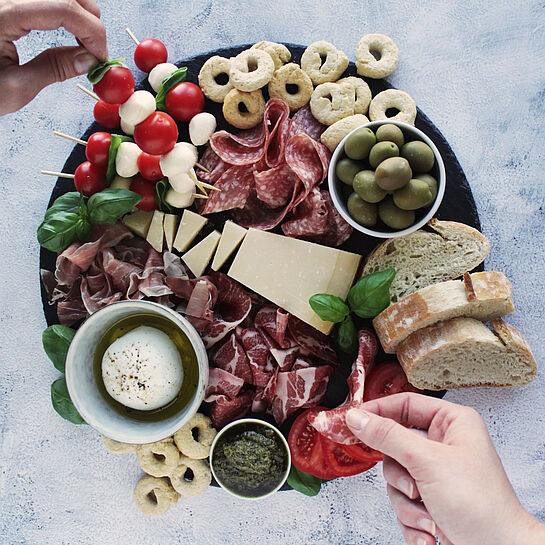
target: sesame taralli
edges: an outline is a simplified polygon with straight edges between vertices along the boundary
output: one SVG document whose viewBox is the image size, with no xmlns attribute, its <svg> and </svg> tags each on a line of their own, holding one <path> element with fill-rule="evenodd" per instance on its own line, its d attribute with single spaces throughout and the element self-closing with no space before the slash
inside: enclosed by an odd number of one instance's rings
<svg viewBox="0 0 545 545">
<path fill-rule="evenodd" d="M 104 444 L 107 450 L 113 453 L 120 454 L 134 452 L 139 445 L 135 445 L 116 441 L 105 436 L 101 436 Z"/>
<path fill-rule="evenodd" d="M 216 429 L 212 426 L 212 422 L 210 418 L 201 413 L 197 413 L 194 417 L 177 432 L 173 436 L 174 441 L 180 452 L 190 458 L 195 459 L 203 459 L 208 457 L 213 440 L 217 433 Z"/>
<path fill-rule="evenodd" d="M 306 48 L 301 58 L 301 67 L 310 77 L 313 83 L 317 85 L 328 82 L 333 82 L 339 79 L 348 66 L 349 60 L 343 51 L 339 50 L 332 44 L 326 41 L 321 40 L 313 43 Z"/>
<path fill-rule="evenodd" d="M 356 114 L 342 119 L 327 128 L 322 134 L 320 138 L 321 142 L 332 152 L 333 152 L 342 139 L 353 130 L 369 122 L 369 120 L 364 114 Z"/>
<path fill-rule="evenodd" d="M 232 125 L 240 129 L 248 129 L 257 126 L 262 120 L 265 107 L 265 101 L 260 89 L 250 92 L 244 92 L 237 89 L 233 89 L 226 95 L 223 106 L 223 114 L 226 120 Z"/>
<path fill-rule="evenodd" d="M 223 102 L 227 94 L 234 88 L 230 78 L 231 60 L 217 55 L 208 59 L 203 65 L 199 73 L 198 78 L 199 84 L 206 97 L 215 102 L 219 103 Z M 225 83 L 217 83 L 221 76 L 225 77 Z"/>
<path fill-rule="evenodd" d="M 307 73 L 302 70 L 300 66 L 295 63 L 289 63 L 276 70 L 268 86 L 269 96 L 283 99 L 288 105 L 291 111 L 297 110 L 304 106 L 310 101 L 314 88 L 311 80 Z M 296 88 L 295 92 L 290 92 L 288 86 L 292 86 Z"/>
<path fill-rule="evenodd" d="M 349 76 L 341 79 L 336 82 L 337 84 L 346 83 L 353 85 L 355 96 L 354 114 L 367 114 L 370 103 L 372 99 L 372 94 L 368 84 L 361 78 L 353 76 Z"/>
<path fill-rule="evenodd" d="M 143 471 L 155 477 L 169 476 L 179 463 L 180 453 L 171 438 L 167 441 L 162 441 L 150 444 L 140 445 L 136 451 L 138 462 Z"/>
<path fill-rule="evenodd" d="M 274 61 L 268 53 L 260 49 L 249 49 L 242 52 L 232 60 L 230 72 L 230 78 L 233 85 L 236 89 L 246 92 L 250 92 L 258 90 L 268 84 L 272 77 L 275 69 Z"/>
<path fill-rule="evenodd" d="M 208 464 L 205 460 L 194 460 L 188 457 L 182 455 L 178 465 L 169 477 L 173 487 L 179 494 L 185 497 L 193 497 L 202 494 L 210 485 L 212 477 L 211 471 Z M 192 478 L 188 477 L 188 469 L 193 474 Z"/>
<path fill-rule="evenodd" d="M 417 113 L 416 105 L 414 101 L 406 92 L 395 89 L 388 89 L 377 94 L 372 100 L 369 107 L 369 118 L 373 121 L 385 120 L 394 121 L 399 121 L 414 125 Z M 397 109 L 398 113 L 392 117 L 388 117 L 386 113 L 388 109 Z"/>
<path fill-rule="evenodd" d="M 291 57 L 291 53 L 285 45 L 278 43 L 267 41 L 260 41 L 252 46 L 251 49 L 260 49 L 268 53 L 271 57 L 274 63 L 275 70 L 277 70 L 290 61 Z"/>
<path fill-rule="evenodd" d="M 375 79 L 380 79 L 388 76 L 394 72 L 397 67 L 398 61 L 398 48 L 391 38 L 382 34 L 369 34 L 362 37 L 357 45 L 356 54 L 356 65 L 358 74 Z"/>
<path fill-rule="evenodd" d="M 171 505 L 177 503 L 179 495 L 172 487 L 166 478 L 159 478 L 148 475 L 144 475 L 137 483 L 134 490 L 134 500 L 137 507 L 143 514 L 153 516 L 159 516 L 165 513 Z"/>
<path fill-rule="evenodd" d="M 324 83 L 317 86 L 311 97 L 310 106 L 313 115 L 321 124 L 330 125 L 348 116 L 354 115 L 355 105 L 355 95 L 354 86 L 350 83 Z"/>
</svg>

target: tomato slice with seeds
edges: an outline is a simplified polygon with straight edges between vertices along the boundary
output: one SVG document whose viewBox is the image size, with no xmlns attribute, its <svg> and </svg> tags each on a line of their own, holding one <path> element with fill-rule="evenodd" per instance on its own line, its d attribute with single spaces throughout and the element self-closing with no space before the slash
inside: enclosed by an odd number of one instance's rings
<svg viewBox="0 0 545 545">
<path fill-rule="evenodd" d="M 382 363 L 376 366 L 370 373 L 365 382 L 364 401 L 368 401 L 402 392 L 409 392 L 422 393 L 422 390 L 417 389 L 409 383 L 407 378 L 403 369 L 397 361 L 391 360 Z"/>
<path fill-rule="evenodd" d="M 354 445 L 343 445 L 345 452 L 350 456 L 356 460 L 364 462 L 378 462 L 383 460 L 383 454 L 380 452 L 362 443 L 359 443 Z"/>
<path fill-rule="evenodd" d="M 335 473 L 337 477 L 352 476 L 366 471 L 376 465 L 376 461 L 361 461 L 354 458 L 345 450 L 346 446 L 332 441 L 323 436 L 320 436 L 322 444 L 323 454 L 327 465 L 331 471 Z"/>
</svg>

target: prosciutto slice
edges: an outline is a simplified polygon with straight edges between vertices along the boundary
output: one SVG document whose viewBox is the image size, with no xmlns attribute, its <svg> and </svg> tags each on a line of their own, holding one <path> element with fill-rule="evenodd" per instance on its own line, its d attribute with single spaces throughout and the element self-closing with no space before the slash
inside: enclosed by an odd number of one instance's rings
<svg viewBox="0 0 545 545">
<path fill-rule="evenodd" d="M 224 395 L 218 397 L 212 406 L 210 413 L 210 417 L 215 427 L 219 429 L 223 427 L 230 422 L 245 416 L 250 412 L 254 395 L 255 394 L 251 390 L 241 393 L 232 399 Z"/>
<path fill-rule="evenodd" d="M 204 400 L 206 402 L 212 402 L 218 400 L 221 396 L 225 396 L 232 400 L 237 396 L 244 384 L 244 380 L 220 368 L 212 368 L 209 372 L 209 381 Z"/>
<path fill-rule="evenodd" d="M 253 377 L 248 358 L 242 346 L 236 336 L 234 332 L 212 353 L 211 362 L 215 367 L 223 369 L 236 376 L 239 377 L 247 383 L 252 383 Z"/>
</svg>

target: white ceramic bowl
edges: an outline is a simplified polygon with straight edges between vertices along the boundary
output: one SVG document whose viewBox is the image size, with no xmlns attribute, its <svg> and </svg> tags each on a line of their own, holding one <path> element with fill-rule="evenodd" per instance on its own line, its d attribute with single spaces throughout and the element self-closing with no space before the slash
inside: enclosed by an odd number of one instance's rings
<svg viewBox="0 0 545 545">
<path fill-rule="evenodd" d="M 430 138 L 423 132 L 415 127 L 402 122 L 392 121 L 374 121 L 358 127 L 345 136 L 332 154 L 328 174 L 328 184 L 331 197 L 336 208 L 344 219 L 355 229 L 365 234 L 379 238 L 391 238 L 406 235 L 419 229 L 432 219 L 440 205 L 444 196 L 446 185 L 446 174 L 443 160 L 437 148 Z M 390 230 L 382 231 L 365 227 L 354 220 L 349 213 L 346 204 L 341 188 L 347 186 L 335 177 L 336 162 L 345 156 L 344 145 L 348 137 L 357 130 L 363 127 L 369 128 L 375 132 L 377 128 L 385 124 L 393 124 L 399 127 L 404 133 L 407 140 L 420 140 L 426 143 L 433 150 L 435 157 L 435 164 L 431 172 L 438 181 L 438 192 L 435 200 L 424 216 L 408 228 L 401 230 Z"/>
<path fill-rule="evenodd" d="M 101 434 L 117 441 L 134 444 L 141 444 L 155 442 L 170 436 L 183 426 L 197 411 L 203 399 L 208 381 L 209 371 L 207 353 L 200 337 L 191 324 L 183 317 L 165 306 L 147 301 L 121 301 L 110 304 L 91 315 L 78 329 L 70 345 L 66 362 L 66 382 L 71 399 L 83 419 Z M 198 386 L 189 403 L 174 415 L 159 421 L 141 421 L 133 419 L 114 410 L 97 387 L 93 366 L 96 347 L 103 334 L 115 323 L 135 313 L 159 315 L 169 320 L 189 338 L 196 353 L 199 371 Z"/>
<path fill-rule="evenodd" d="M 291 455 L 288 443 L 283 434 L 274 425 L 262 420 L 251 418 L 244 418 L 235 421 L 222 428 L 215 438 L 212 444 L 209 457 L 211 470 L 214 478 L 221 488 L 230 494 L 238 498 L 246 500 L 260 500 L 268 497 L 275 493 L 283 486 L 287 479 L 291 468 Z M 254 423 L 262 425 L 271 429 L 279 436 L 286 450 L 288 458 L 287 469 L 278 485 L 268 493 L 257 497 L 249 497 L 238 494 L 223 485 L 214 470 L 213 457 L 214 449 L 218 441 L 226 431 L 235 426 Z"/>
</svg>

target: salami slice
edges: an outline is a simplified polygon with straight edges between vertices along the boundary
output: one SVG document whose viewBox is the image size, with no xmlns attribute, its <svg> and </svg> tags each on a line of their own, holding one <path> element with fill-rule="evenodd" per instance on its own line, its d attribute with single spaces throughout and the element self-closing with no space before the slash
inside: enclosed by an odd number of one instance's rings
<svg viewBox="0 0 545 545">
<path fill-rule="evenodd" d="M 307 196 L 295 209 L 288 220 L 283 223 L 281 227 L 286 236 L 295 237 L 313 237 L 319 235 L 323 235 L 328 232 L 329 226 L 329 211 L 321 191 L 315 186 Z"/>
<path fill-rule="evenodd" d="M 220 159 L 229 164 L 238 166 L 247 165 L 252 165 L 261 159 L 265 153 L 265 137 L 264 124 L 260 126 L 234 135 L 224 130 L 214 133 L 210 139 L 210 146 Z"/>
<path fill-rule="evenodd" d="M 287 205 L 290 199 L 293 194 L 294 188 L 298 181 L 297 177 L 293 171 L 287 164 L 284 163 L 276 167 L 266 170 L 254 170 L 254 176 L 256 195 L 258 199 L 271 208 L 277 208 Z"/>
<path fill-rule="evenodd" d="M 328 246 L 337 247 L 341 245 L 349 239 L 353 231 L 353 227 L 344 220 L 335 207 L 327 190 L 322 190 L 321 193 L 327 209 L 328 215 L 327 230 L 323 235 L 319 235 L 311 238 L 313 241 Z"/>
<path fill-rule="evenodd" d="M 212 148 L 208 145 L 199 162 L 204 167 L 211 172 L 207 172 L 201 169 L 197 169 L 197 176 L 203 181 L 212 183 L 218 180 L 222 175 L 231 165 L 225 162 L 216 154 Z"/>
<path fill-rule="evenodd" d="M 296 112 L 290 121 L 288 132 L 288 139 L 297 134 L 301 133 L 305 133 L 313 139 L 319 141 L 321 135 L 327 127 L 316 120 L 313 115 L 308 104 Z"/>
<path fill-rule="evenodd" d="M 304 133 L 300 133 L 291 137 L 286 145 L 285 154 L 285 161 L 300 179 L 308 190 L 322 182 L 327 175 L 328 167 L 331 154 L 327 148 Z"/>
<path fill-rule="evenodd" d="M 272 98 L 267 103 L 264 113 L 264 129 L 266 134 L 265 141 L 265 163 L 271 168 L 277 167 L 282 163 L 284 156 L 284 151 L 289 125 L 289 115 L 290 111 L 286 102 L 278 98 Z"/>
<path fill-rule="evenodd" d="M 215 213 L 238 208 L 244 207 L 254 183 L 253 170 L 251 166 L 233 166 L 224 172 L 220 179 L 213 185 L 221 191 L 211 191 L 204 207 L 201 212 L 203 214 Z"/>
</svg>

